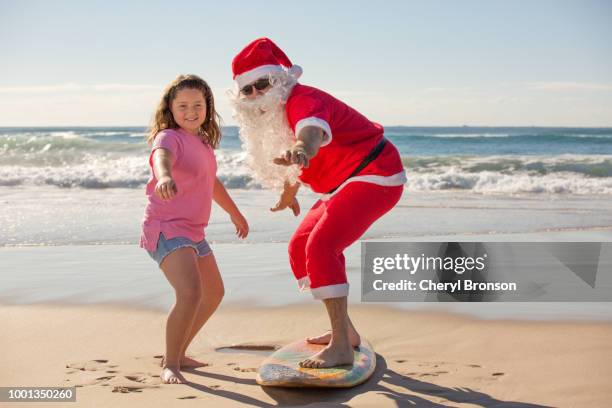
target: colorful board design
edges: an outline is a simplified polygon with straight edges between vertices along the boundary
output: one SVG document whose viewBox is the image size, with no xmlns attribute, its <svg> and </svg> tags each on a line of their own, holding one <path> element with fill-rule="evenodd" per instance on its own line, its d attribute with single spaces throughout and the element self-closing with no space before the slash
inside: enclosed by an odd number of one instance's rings
<svg viewBox="0 0 612 408">
<path fill-rule="evenodd" d="M 354 352 L 354 364 L 330 368 L 301 368 L 298 363 L 319 351 L 326 346 L 307 343 L 305 340 L 300 340 L 283 347 L 264 360 L 260 366 L 257 377 L 257 383 L 264 386 L 293 387 L 353 387 L 366 381 L 375 370 L 376 358 L 374 351 L 370 343 L 362 338 L 361 344 Z"/>
</svg>

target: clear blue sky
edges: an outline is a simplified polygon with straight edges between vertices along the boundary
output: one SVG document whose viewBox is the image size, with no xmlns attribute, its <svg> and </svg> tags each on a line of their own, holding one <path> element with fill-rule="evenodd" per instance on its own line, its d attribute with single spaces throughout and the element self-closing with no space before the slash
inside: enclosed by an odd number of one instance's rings
<svg viewBox="0 0 612 408">
<path fill-rule="evenodd" d="M 386 1 L 377 5 L 370 1 L 315 1 L 307 2 L 185 1 L 173 6 L 171 2 L 71 1 L 0 1 L 0 126 L 91 125 L 147 125 L 163 87 L 179 73 L 195 73 L 205 78 L 214 89 L 218 108 L 226 124 L 234 124 L 224 91 L 232 86 L 230 67 L 232 57 L 251 40 L 264 35 L 273 39 L 304 72 L 301 82 L 321 88 L 339 97 L 372 119 L 387 125 L 473 125 L 612 126 L 612 1 Z"/>
</svg>

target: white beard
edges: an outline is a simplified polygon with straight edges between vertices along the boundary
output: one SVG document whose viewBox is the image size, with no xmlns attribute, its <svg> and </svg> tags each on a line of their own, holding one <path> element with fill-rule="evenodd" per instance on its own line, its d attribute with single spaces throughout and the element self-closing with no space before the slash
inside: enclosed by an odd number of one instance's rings
<svg viewBox="0 0 612 408">
<path fill-rule="evenodd" d="M 238 95 L 229 95 L 234 109 L 234 117 L 240 127 L 239 135 L 243 144 L 243 148 L 247 154 L 247 164 L 252 172 L 255 180 L 266 188 L 281 191 L 286 180 L 294 185 L 298 178 L 299 170 L 296 165 L 284 166 L 274 164 L 273 159 L 283 155 L 285 151 L 291 148 L 295 142 L 295 138 L 286 118 L 285 104 L 293 86 L 284 86 L 280 84 L 276 84 L 265 94 L 253 99 L 242 98 Z"/>
</svg>

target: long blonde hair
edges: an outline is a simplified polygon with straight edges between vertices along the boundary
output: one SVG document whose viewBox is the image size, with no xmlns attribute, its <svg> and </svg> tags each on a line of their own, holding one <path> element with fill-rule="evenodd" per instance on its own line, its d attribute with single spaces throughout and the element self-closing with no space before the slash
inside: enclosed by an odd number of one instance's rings
<svg viewBox="0 0 612 408">
<path fill-rule="evenodd" d="M 163 95 L 157 107 L 151 124 L 150 131 L 146 138 L 147 143 L 152 144 L 157 134 L 164 129 L 175 129 L 179 127 L 175 121 L 170 109 L 172 102 L 175 98 L 178 92 L 183 89 L 193 89 L 200 90 L 204 97 L 206 104 L 206 117 L 199 130 L 202 137 L 203 142 L 209 145 L 213 148 L 217 148 L 221 138 L 221 133 L 219 124 L 222 120 L 215 110 L 213 94 L 208 84 L 202 79 L 195 75 L 190 74 L 186 75 L 180 75 L 165 88 Z"/>
</svg>

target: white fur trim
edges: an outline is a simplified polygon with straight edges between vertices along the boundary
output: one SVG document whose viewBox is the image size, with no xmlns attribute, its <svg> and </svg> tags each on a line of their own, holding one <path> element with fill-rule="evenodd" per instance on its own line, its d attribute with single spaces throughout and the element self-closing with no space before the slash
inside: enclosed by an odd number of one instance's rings
<svg viewBox="0 0 612 408">
<path fill-rule="evenodd" d="M 333 298 L 344 297 L 348 296 L 349 290 L 349 283 L 342 283 L 344 284 L 329 285 L 316 288 L 311 288 L 311 292 L 314 298 L 319 300 Z"/>
<path fill-rule="evenodd" d="M 294 64 L 288 71 L 290 75 L 294 77 L 296 80 L 300 78 L 303 73 L 303 68 L 302 70 L 301 66 Z"/>
<path fill-rule="evenodd" d="M 263 65 L 248 71 L 234 77 L 239 89 L 253 82 L 262 77 L 274 72 L 281 72 L 285 69 L 280 65 Z"/>
<path fill-rule="evenodd" d="M 370 175 L 356 176 L 348 179 L 337 188 L 333 193 L 329 194 L 321 194 L 321 201 L 326 201 L 343 189 L 349 183 L 357 181 L 366 182 L 378 185 L 385 186 L 397 186 L 405 184 L 408 181 L 405 172 L 406 171 L 402 171 L 390 176 Z"/>
<path fill-rule="evenodd" d="M 310 290 L 310 280 L 308 276 L 305 277 L 298 280 L 298 288 L 300 292 L 302 292 Z"/>
<path fill-rule="evenodd" d="M 327 121 L 316 117 L 307 117 L 297 122 L 295 129 L 295 133 L 296 139 L 300 132 L 304 127 L 311 126 L 317 127 L 323 130 L 327 137 L 325 137 L 320 147 L 323 147 L 331 143 L 332 139 L 332 134 L 331 129 Z"/>
</svg>

